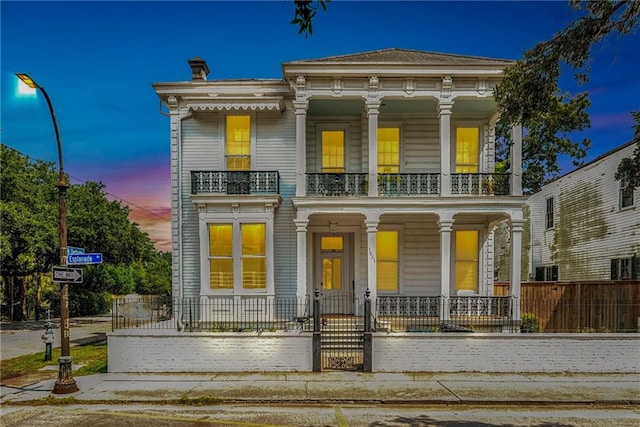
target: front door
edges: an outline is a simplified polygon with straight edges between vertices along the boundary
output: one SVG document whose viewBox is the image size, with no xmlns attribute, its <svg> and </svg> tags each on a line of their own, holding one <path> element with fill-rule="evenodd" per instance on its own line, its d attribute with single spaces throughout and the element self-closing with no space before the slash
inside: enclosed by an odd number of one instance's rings
<svg viewBox="0 0 640 427">
<path fill-rule="evenodd" d="M 353 281 L 351 278 L 350 256 L 349 249 L 350 247 L 348 235 L 341 234 L 339 235 L 331 234 L 333 235 L 318 235 L 318 239 L 316 247 L 316 274 L 315 283 L 321 283 L 323 298 L 323 313 L 346 314 L 353 314 L 354 307 L 353 292 Z"/>
</svg>

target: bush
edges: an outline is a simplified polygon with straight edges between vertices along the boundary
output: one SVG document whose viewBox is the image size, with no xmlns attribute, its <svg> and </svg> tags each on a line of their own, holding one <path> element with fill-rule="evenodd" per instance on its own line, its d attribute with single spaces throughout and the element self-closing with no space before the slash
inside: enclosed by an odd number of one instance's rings
<svg viewBox="0 0 640 427">
<path fill-rule="evenodd" d="M 538 319 L 536 315 L 531 313 L 523 313 L 521 317 L 522 324 L 521 327 L 521 333 L 531 333 L 540 332 L 540 328 Z"/>
</svg>

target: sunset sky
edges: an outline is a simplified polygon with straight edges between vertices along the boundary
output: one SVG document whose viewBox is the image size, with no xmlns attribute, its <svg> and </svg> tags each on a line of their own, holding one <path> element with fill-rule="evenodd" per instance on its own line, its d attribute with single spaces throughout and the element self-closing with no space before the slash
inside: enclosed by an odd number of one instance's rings
<svg viewBox="0 0 640 427">
<path fill-rule="evenodd" d="M 281 78 L 281 63 L 292 61 L 395 47 L 449 53 L 516 59 L 538 42 L 547 39 L 569 22 L 573 14 L 566 1 L 540 2 L 331 1 L 326 12 L 318 12 L 312 37 L 301 36 L 290 22 L 293 17 L 293 1 L 231 2 L 212 1 L 182 2 L 93 2 L 17 2 L 1 1 L 1 142 L 31 157 L 54 162 L 58 157 L 50 115 L 43 97 L 18 95 L 16 72 L 27 73 L 46 89 L 52 99 L 63 143 L 65 169 L 73 183 L 98 180 L 106 185 L 106 192 L 132 208 L 131 218 L 147 231 L 160 250 L 170 250 L 170 168 L 168 119 L 160 113 L 159 101 L 151 86 L 153 82 L 190 80 L 190 70 L 186 60 L 198 55 L 206 60 L 211 71 L 209 79 L 240 78 Z M 640 54 L 640 33 L 622 37 L 610 37 L 595 49 L 591 82 L 584 88 L 591 93 L 592 129 L 575 136 L 591 138 L 593 145 L 587 161 L 632 139 L 630 109 L 640 109 L 640 73 L 636 64 Z"/>
</svg>

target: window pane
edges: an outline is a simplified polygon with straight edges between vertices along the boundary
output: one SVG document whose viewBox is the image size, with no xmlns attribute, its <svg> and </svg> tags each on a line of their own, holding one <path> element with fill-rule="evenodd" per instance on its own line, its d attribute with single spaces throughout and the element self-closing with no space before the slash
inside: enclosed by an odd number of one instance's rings
<svg viewBox="0 0 640 427">
<path fill-rule="evenodd" d="M 399 267 L 398 244 L 398 231 L 378 231 L 376 235 L 376 250 L 377 254 L 376 267 L 376 273 L 377 289 L 380 291 L 398 291 L 399 287 Z"/>
<path fill-rule="evenodd" d="M 233 259 L 209 259 L 210 267 L 210 289 L 233 289 L 234 278 L 233 277 Z"/>
<path fill-rule="evenodd" d="M 325 257 L 322 261 L 323 275 L 323 281 L 322 283 L 323 289 L 330 290 L 338 290 L 342 288 L 342 267 L 341 258 L 337 257 L 333 258 L 329 257 Z"/>
<path fill-rule="evenodd" d="M 209 252 L 210 256 L 223 257 L 232 257 L 232 224 L 209 224 Z"/>
<path fill-rule="evenodd" d="M 399 173 L 400 157 L 399 149 L 400 139 L 400 133 L 399 128 L 378 128 L 378 140 L 377 144 L 378 156 L 378 173 Z"/>
<path fill-rule="evenodd" d="M 242 258 L 242 286 L 246 289 L 266 288 L 266 258 L 262 257 L 257 258 Z"/>
<path fill-rule="evenodd" d="M 322 131 L 322 172 L 329 173 L 344 173 L 345 170 L 344 165 L 344 131 Z"/>
<path fill-rule="evenodd" d="M 226 118 L 226 144 L 227 170 L 250 170 L 250 149 L 251 145 L 250 126 L 250 115 L 228 115 Z"/>
<path fill-rule="evenodd" d="M 323 236 L 321 239 L 321 250 L 343 250 L 343 237 L 339 236 L 337 237 Z"/>
<path fill-rule="evenodd" d="M 479 173 L 479 128 L 456 128 L 456 173 Z"/>
<path fill-rule="evenodd" d="M 456 290 L 470 290 L 477 291 L 478 287 L 478 272 L 479 264 L 478 257 L 479 253 L 478 238 L 478 230 L 458 230 L 456 233 L 456 258 L 455 263 L 456 285 Z"/>
<path fill-rule="evenodd" d="M 265 224 L 241 224 L 242 244 L 242 255 L 265 256 Z"/>
</svg>

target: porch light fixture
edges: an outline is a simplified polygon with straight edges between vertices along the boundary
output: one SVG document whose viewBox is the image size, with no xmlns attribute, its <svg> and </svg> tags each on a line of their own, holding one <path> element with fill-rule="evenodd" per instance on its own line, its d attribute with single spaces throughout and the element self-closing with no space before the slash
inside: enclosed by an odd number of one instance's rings
<svg viewBox="0 0 640 427">
<path fill-rule="evenodd" d="M 45 98 L 50 112 L 55 132 L 57 146 L 59 167 L 57 184 L 59 204 L 59 256 L 60 266 L 67 266 L 67 259 L 66 255 L 67 247 L 66 206 L 66 193 L 68 186 L 63 166 L 62 145 L 57 122 L 52 104 L 47 92 L 43 87 L 39 85 L 28 75 L 24 73 L 16 73 L 16 76 L 26 85 L 31 88 L 40 90 Z M 61 285 L 61 310 L 60 314 L 61 322 L 61 356 L 58 360 L 59 364 L 58 380 L 55 383 L 52 393 L 56 394 L 65 394 L 75 392 L 79 390 L 72 374 L 72 359 L 70 355 L 69 312 L 68 283 L 64 282 Z"/>
</svg>

